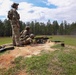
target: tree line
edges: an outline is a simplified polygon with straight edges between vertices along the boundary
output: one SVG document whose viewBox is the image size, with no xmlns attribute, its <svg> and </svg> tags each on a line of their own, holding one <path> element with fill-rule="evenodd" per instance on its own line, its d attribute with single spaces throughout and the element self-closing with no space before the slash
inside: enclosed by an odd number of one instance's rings
<svg viewBox="0 0 76 75">
<path fill-rule="evenodd" d="M 56 20 L 51 23 L 49 19 L 46 24 L 43 22 L 39 22 L 35 21 L 34 23 L 34 21 L 25 23 L 21 21 L 19 21 L 20 25 L 20 33 L 23 29 L 24 31 L 25 26 L 30 26 L 31 32 L 32 33 L 36 35 L 76 35 L 76 22 L 70 23 L 72 24 L 68 23 L 66 22 L 68 21 L 64 21 L 60 24 L 58 24 L 57 20 Z M 11 36 L 12 36 L 12 32 L 11 25 L 9 20 L 6 19 L 3 21 L 0 20 L 0 37 Z"/>
</svg>

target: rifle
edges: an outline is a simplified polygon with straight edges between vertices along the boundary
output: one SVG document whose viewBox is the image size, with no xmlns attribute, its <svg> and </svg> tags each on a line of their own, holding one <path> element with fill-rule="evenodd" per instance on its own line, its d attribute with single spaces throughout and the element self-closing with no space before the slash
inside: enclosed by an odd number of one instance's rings
<svg viewBox="0 0 76 75">
<path fill-rule="evenodd" d="M 40 43 L 41 44 L 46 43 L 49 38 L 47 37 L 38 37 L 34 38 L 36 43 Z"/>
</svg>

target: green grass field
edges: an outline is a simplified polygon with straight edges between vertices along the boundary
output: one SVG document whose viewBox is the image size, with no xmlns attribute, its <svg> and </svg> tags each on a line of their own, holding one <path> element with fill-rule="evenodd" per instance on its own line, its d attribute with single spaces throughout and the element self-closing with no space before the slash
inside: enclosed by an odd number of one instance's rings
<svg viewBox="0 0 76 75">
<path fill-rule="evenodd" d="M 76 36 L 49 36 L 49 37 L 51 41 L 55 40 L 64 41 L 65 44 L 69 45 L 76 46 Z M 12 43 L 12 38 L 10 37 L 0 37 L 0 45 L 8 43 Z M 53 38 L 50 38 L 51 37 Z"/>
<path fill-rule="evenodd" d="M 12 43 L 12 38 L 10 37 L 0 37 L 0 45 L 7 44 L 8 43 Z"/>
<path fill-rule="evenodd" d="M 33 56 L 29 58 L 26 58 L 22 56 L 20 56 L 14 59 L 14 63 L 13 61 L 14 66 L 8 69 L 0 69 L 0 75 L 17 75 L 22 71 L 27 72 L 28 75 L 76 75 L 76 51 L 75 47 L 73 50 L 73 48 L 65 47 L 61 47 L 61 45 L 59 44 L 57 44 L 51 47 L 52 48 L 56 49 L 55 51 L 46 53 L 47 52 L 42 53 L 38 56 Z M 76 37 L 70 36 L 50 36 L 53 37 L 49 39 L 52 40 L 57 40 L 64 41 L 65 44 L 73 46 L 76 46 Z M 5 41 L 7 42 L 1 43 L 0 44 L 9 43 L 11 42 L 11 38 L 7 38 L 2 38 L 2 40 L 0 38 L 0 42 L 4 39 L 5 39 Z M 9 42 L 7 41 L 6 40 L 7 39 L 9 40 Z"/>
<path fill-rule="evenodd" d="M 0 74 L 3 75 L 18 75 L 19 72 L 23 71 L 27 73 L 27 75 L 76 75 L 76 50 L 74 49 L 69 48 L 65 47 L 57 46 L 59 47 L 55 46 L 52 48 L 56 48 L 58 49 L 53 52 L 43 53 L 42 52 L 40 56 L 33 56 L 29 58 L 25 58 L 21 56 L 20 56 L 16 58 L 15 57 L 14 63 L 14 67 L 12 67 L 7 70 L 4 69 L 3 71 L 1 68 Z"/>
<path fill-rule="evenodd" d="M 69 45 L 76 46 L 76 36 L 50 36 L 53 38 L 49 38 L 53 41 L 55 40 L 64 41 L 65 44 Z"/>
</svg>

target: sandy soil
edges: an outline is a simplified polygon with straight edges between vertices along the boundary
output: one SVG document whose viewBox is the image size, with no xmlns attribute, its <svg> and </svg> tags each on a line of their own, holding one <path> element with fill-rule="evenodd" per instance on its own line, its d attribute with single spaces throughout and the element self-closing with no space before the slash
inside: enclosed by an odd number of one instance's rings
<svg viewBox="0 0 76 75">
<path fill-rule="evenodd" d="M 14 50 L 10 50 L 9 53 L 7 53 L 0 56 L 0 70 L 1 68 L 8 68 L 14 65 L 11 63 L 15 58 L 19 56 L 24 56 L 24 57 L 31 57 L 32 55 L 37 55 L 40 54 L 41 51 L 54 51 L 54 49 L 50 48 L 51 46 L 53 46 L 54 44 L 53 42 L 48 43 L 48 42 L 44 44 L 31 44 L 31 45 L 28 45 L 23 47 L 15 47 L 15 49 Z M 19 75 L 24 75 L 24 74 L 19 74 Z M 23 73 L 23 72 L 22 73 Z M 26 74 L 25 75 L 26 75 Z"/>
</svg>

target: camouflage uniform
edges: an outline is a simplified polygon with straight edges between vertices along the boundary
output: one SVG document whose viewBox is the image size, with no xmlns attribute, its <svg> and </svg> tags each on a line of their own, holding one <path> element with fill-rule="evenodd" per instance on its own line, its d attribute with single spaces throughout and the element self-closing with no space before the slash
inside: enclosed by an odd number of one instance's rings
<svg viewBox="0 0 76 75">
<path fill-rule="evenodd" d="M 12 29 L 12 35 L 13 41 L 13 45 L 19 46 L 20 44 L 19 38 L 20 34 L 19 30 L 20 30 L 19 22 L 20 16 L 16 10 L 17 10 L 16 7 L 17 6 L 19 5 L 15 3 L 12 5 L 12 9 L 9 11 L 14 14 L 12 14 L 12 19 L 10 20 Z"/>
<path fill-rule="evenodd" d="M 30 44 L 32 43 L 33 35 L 34 34 L 30 34 L 30 30 L 29 27 L 25 27 L 27 28 L 22 32 L 21 33 L 20 39 L 21 43 L 21 44 L 25 45 Z"/>
<path fill-rule="evenodd" d="M 32 43 L 32 40 L 29 36 L 26 40 L 22 41 L 23 46 L 24 45 L 28 45 Z"/>
<path fill-rule="evenodd" d="M 25 40 L 30 37 L 30 29 L 31 28 L 27 27 L 20 33 L 20 43 L 23 44 L 24 44 Z"/>
<path fill-rule="evenodd" d="M 34 35 L 32 34 L 30 34 L 30 36 L 22 41 L 23 46 L 24 45 L 27 45 L 33 43 Z"/>
</svg>

